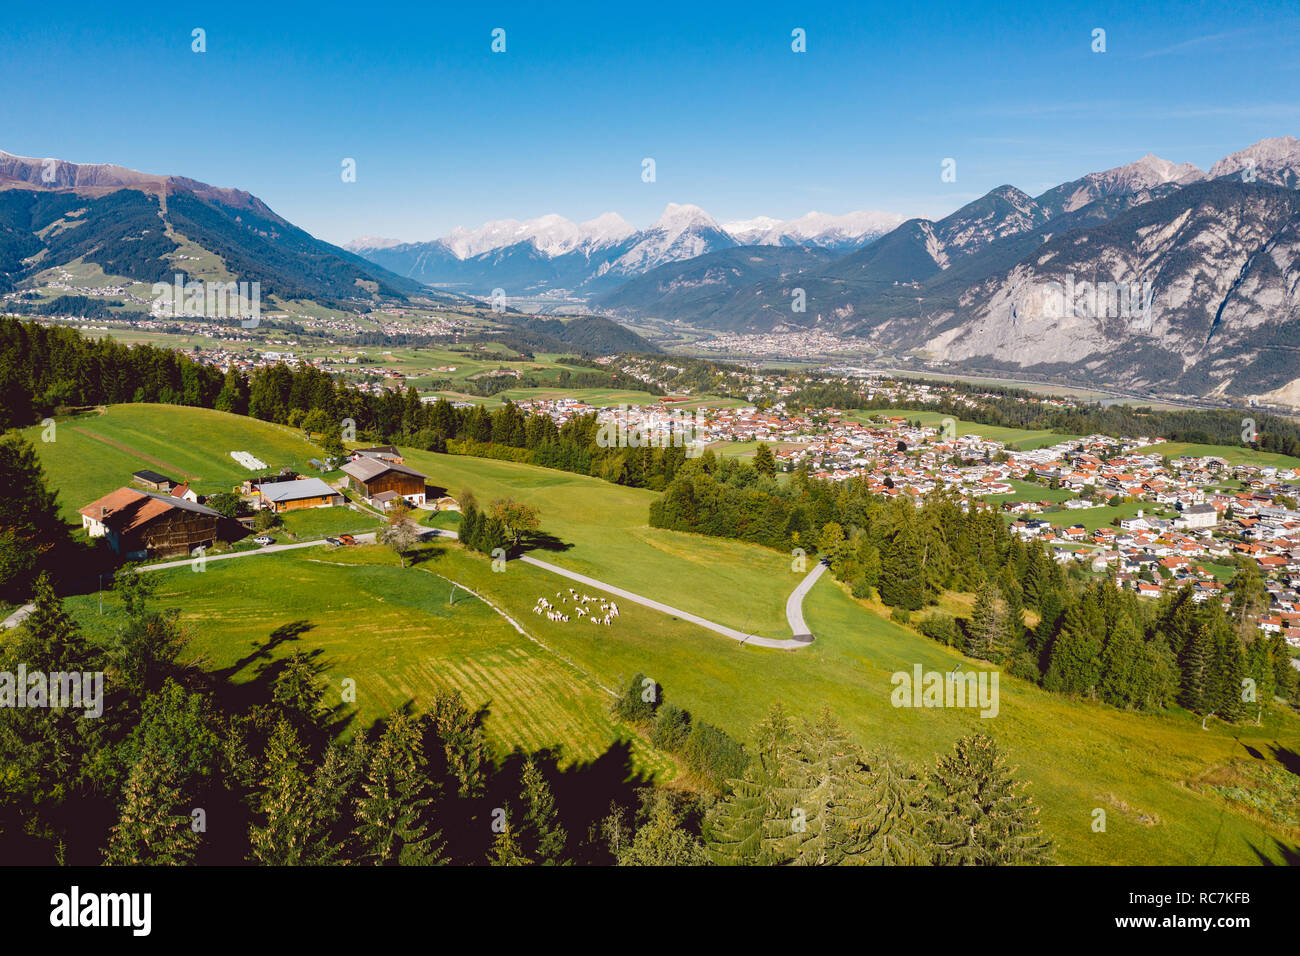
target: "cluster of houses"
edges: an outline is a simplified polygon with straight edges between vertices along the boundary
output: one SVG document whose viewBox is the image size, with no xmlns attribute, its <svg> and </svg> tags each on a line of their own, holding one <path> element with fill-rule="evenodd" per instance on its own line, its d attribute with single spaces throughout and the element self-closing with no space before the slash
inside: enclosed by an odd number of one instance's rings
<svg viewBox="0 0 1300 956">
<path fill-rule="evenodd" d="M 233 519 L 209 507 L 187 482 L 178 482 L 160 473 L 145 469 L 132 474 L 133 487 L 122 487 L 80 508 L 82 525 L 90 538 L 104 538 L 112 551 L 126 559 L 135 560 L 193 554 L 196 550 L 241 540 L 251 532 L 252 518 Z M 405 464 L 399 451 L 393 445 L 353 450 L 341 468 L 342 478 L 337 489 L 319 477 L 302 477 L 288 468 L 275 475 L 249 479 L 236 489 L 254 509 L 264 509 L 279 514 L 305 509 L 345 506 L 348 498 L 340 488 L 350 489 L 361 502 L 379 511 L 388 511 L 401 502 L 412 507 L 427 507 L 426 476 Z"/>
</svg>

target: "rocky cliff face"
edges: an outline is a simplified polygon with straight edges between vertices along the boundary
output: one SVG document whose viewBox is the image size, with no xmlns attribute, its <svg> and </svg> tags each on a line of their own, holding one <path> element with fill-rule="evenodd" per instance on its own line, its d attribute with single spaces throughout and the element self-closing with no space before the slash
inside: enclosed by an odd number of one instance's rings
<svg viewBox="0 0 1300 956">
<path fill-rule="evenodd" d="M 1257 393 L 1279 388 L 1300 376 L 1300 242 L 1300 194 L 1284 188 L 1225 180 L 1191 185 L 1166 198 L 1137 207 L 1096 228 L 1058 235 L 1010 268 L 973 285 L 960 296 L 956 307 L 924 322 L 883 322 L 873 334 L 883 344 L 898 347 L 914 336 L 931 357 L 957 363 L 1050 372 L 1073 366 L 1108 382 L 1136 388 L 1152 387 L 1192 395 Z"/>
</svg>

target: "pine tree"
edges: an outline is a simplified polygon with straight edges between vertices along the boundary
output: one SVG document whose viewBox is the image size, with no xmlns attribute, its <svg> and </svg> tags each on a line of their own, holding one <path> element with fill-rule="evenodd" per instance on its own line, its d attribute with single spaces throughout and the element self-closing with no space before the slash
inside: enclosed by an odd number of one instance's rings
<svg viewBox="0 0 1300 956">
<path fill-rule="evenodd" d="M 281 866 L 302 864 L 310 830 L 310 804 L 307 798 L 306 753 L 291 723 L 283 717 L 277 724 L 267 745 L 257 805 L 258 821 L 250 829 L 250 854 L 254 860 L 265 865 Z"/>
<path fill-rule="evenodd" d="M 941 757 L 930 779 L 931 834 L 936 853 L 935 862 L 947 865 L 997 865 L 1045 863 L 1051 860 L 1051 845 L 1039 828 L 1036 808 L 1006 767 L 995 741 L 981 733 L 957 740 L 953 754 Z"/>
<path fill-rule="evenodd" d="M 755 451 L 753 466 L 760 475 L 773 478 L 776 472 L 776 464 L 770 448 L 764 443 L 759 443 Z"/>
<path fill-rule="evenodd" d="M 1213 679 L 1211 670 L 1214 654 L 1213 641 L 1208 624 L 1196 629 L 1179 661 L 1181 676 L 1178 702 L 1184 707 L 1198 713 L 1207 713 L 1211 709 L 1213 700 Z"/>
<path fill-rule="evenodd" d="M 524 866 L 531 865 L 533 861 L 528 858 L 523 852 L 517 841 L 515 833 L 509 822 L 507 809 L 507 813 L 503 828 L 496 836 L 489 851 L 488 862 L 490 866 Z"/>
<path fill-rule="evenodd" d="M 1003 618 L 997 603 L 997 592 L 993 585 L 986 582 L 978 588 L 967 635 L 966 648 L 967 653 L 974 657 L 991 661 L 999 658 L 1004 635 Z"/>
<path fill-rule="evenodd" d="M 128 776 L 118 822 L 113 827 L 104 860 L 105 865 L 151 866 L 160 865 L 187 865 L 193 863 L 201 839 L 187 814 L 176 811 L 183 806 L 183 793 L 178 785 L 176 769 L 158 754 L 145 753 L 133 766 Z"/>
<path fill-rule="evenodd" d="M 753 735 L 757 743 L 755 757 L 747 766 L 742 778 L 730 781 L 730 792 L 711 808 L 705 822 L 706 848 L 710 861 L 718 865 L 764 865 L 774 862 L 764 838 L 770 828 L 769 821 L 778 826 L 784 825 L 776 803 L 776 792 L 783 784 L 781 765 L 782 753 L 791 740 L 793 729 L 779 701 L 772 706 L 767 717 L 756 727 Z"/>
<path fill-rule="evenodd" d="M 458 532 L 459 541 L 467 548 L 478 550 L 477 542 L 481 521 L 481 514 L 473 503 L 468 503 L 463 506 Z"/>
<path fill-rule="evenodd" d="M 866 787 L 863 802 L 856 804 L 858 819 L 849 821 L 849 829 L 854 835 L 857 848 L 845 862 L 878 865 L 927 865 L 931 860 L 930 836 L 926 823 L 925 783 L 897 757 L 886 751 L 866 759 Z"/>
<path fill-rule="evenodd" d="M 560 823 L 551 789 L 532 757 L 525 761 L 521 775 L 522 798 L 525 804 L 525 810 L 518 837 L 523 852 L 538 864 L 563 864 L 568 835 Z"/>
<path fill-rule="evenodd" d="M 1101 675 L 1098 689 L 1100 697 L 1116 707 L 1127 708 L 1138 705 L 1144 696 L 1144 671 L 1145 660 L 1141 638 L 1133 624 L 1126 616 L 1119 620 L 1101 655 Z"/>
<path fill-rule="evenodd" d="M 862 848 L 854 825 L 865 815 L 866 785 L 858 748 L 849 739 L 829 711 L 825 709 L 815 723 L 808 724 L 783 752 L 781 766 L 781 785 L 773 789 L 778 816 L 770 822 L 772 832 L 767 842 L 767 850 L 778 860 L 799 865 L 837 865 Z"/>
<path fill-rule="evenodd" d="M 1215 681 L 1215 697 L 1212 711 L 1224 721 L 1237 722 L 1245 716 L 1247 711 L 1243 698 L 1244 682 L 1248 675 L 1245 653 L 1235 631 L 1229 631 L 1222 636 L 1216 657 L 1214 669 Z"/>
<path fill-rule="evenodd" d="M 879 590 L 881 599 L 885 604 L 910 610 L 919 610 L 924 604 L 924 591 L 919 548 L 915 531 L 909 521 L 903 524 L 889 541 L 882 562 Z"/>
<path fill-rule="evenodd" d="M 1059 631 L 1050 647 L 1048 668 L 1044 678 L 1044 687 L 1049 690 L 1070 694 L 1089 695 L 1093 693 L 1100 677 L 1100 641 L 1094 629 L 1097 625 L 1081 601 L 1071 606 L 1065 615 Z"/>
<path fill-rule="evenodd" d="M 648 820 L 638 828 L 632 840 L 618 856 L 618 866 L 705 866 L 710 861 L 701 842 L 686 829 L 665 792 L 655 791 Z"/>
<path fill-rule="evenodd" d="M 428 824 L 434 794 L 428 778 L 420 726 L 411 717 L 398 713 L 392 720 L 374 747 L 356 806 L 356 838 L 364 858 L 378 865 L 425 865 L 438 862 L 441 855 L 439 836 Z"/>
</svg>

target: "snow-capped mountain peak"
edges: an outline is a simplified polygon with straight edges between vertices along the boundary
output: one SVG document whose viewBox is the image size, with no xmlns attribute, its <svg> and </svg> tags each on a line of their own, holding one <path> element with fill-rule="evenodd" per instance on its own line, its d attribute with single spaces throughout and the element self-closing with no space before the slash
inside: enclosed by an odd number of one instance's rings
<svg viewBox="0 0 1300 956">
<path fill-rule="evenodd" d="M 1169 183 L 1184 185 L 1204 179 L 1206 174 L 1193 164 L 1185 163 L 1177 164 L 1151 154 L 1147 154 L 1135 162 L 1098 174 L 1098 178 L 1107 178 L 1127 186 L 1131 189 L 1148 187 Z"/>
<path fill-rule="evenodd" d="M 771 217 L 761 216 L 752 219 L 731 221 L 720 224 L 721 228 L 744 245 L 760 244 L 762 238 L 775 227 L 782 225 L 782 221 Z"/>
<path fill-rule="evenodd" d="M 697 205 L 669 203 L 661 217 L 647 229 L 637 234 L 635 243 L 621 256 L 602 271 L 618 275 L 638 275 L 664 263 L 688 259 L 711 252 L 738 245 L 737 241 L 722 229 L 711 216 Z"/>
<path fill-rule="evenodd" d="M 637 229 L 615 212 L 607 212 L 581 224 L 585 237 L 585 243 L 591 248 L 599 248 L 619 242 L 635 234 Z"/>
<path fill-rule="evenodd" d="M 698 205 L 686 204 L 668 203 L 664 212 L 656 222 L 646 230 L 647 232 L 660 231 L 674 236 L 691 229 L 702 228 L 718 230 L 720 228 L 714 219 Z"/>
<path fill-rule="evenodd" d="M 354 252 L 370 249 L 371 250 L 392 248 L 403 244 L 402 240 L 384 237 L 366 235 L 356 238 L 344 244 L 342 248 Z"/>
</svg>

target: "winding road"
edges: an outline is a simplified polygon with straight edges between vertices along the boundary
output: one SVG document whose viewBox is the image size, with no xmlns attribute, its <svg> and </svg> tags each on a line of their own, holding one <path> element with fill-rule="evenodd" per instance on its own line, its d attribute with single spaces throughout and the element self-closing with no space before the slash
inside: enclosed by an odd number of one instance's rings
<svg viewBox="0 0 1300 956">
<path fill-rule="evenodd" d="M 802 604 L 805 596 L 827 568 L 820 561 L 800 582 L 787 599 L 786 614 L 793 636 L 787 639 L 770 638 L 741 631 L 647 597 L 527 555 L 521 555 L 517 560 L 569 579 L 604 591 L 630 602 L 650 608 L 707 629 L 743 644 L 783 650 L 796 650 L 807 646 L 815 640 L 803 617 Z M 210 562 L 239 559 L 323 545 L 325 539 L 311 541 L 270 545 L 256 550 L 210 555 L 203 559 Z M 194 557 L 144 566 L 138 570 L 142 572 L 170 569 L 192 565 Z M 2 623 L 5 628 L 16 627 L 32 608 L 27 604 L 13 613 Z M 443 529 L 427 529 L 426 537 L 458 538 L 457 532 Z M 375 543 L 375 532 L 355 535 L 358 543 Z"/>
</svg>

